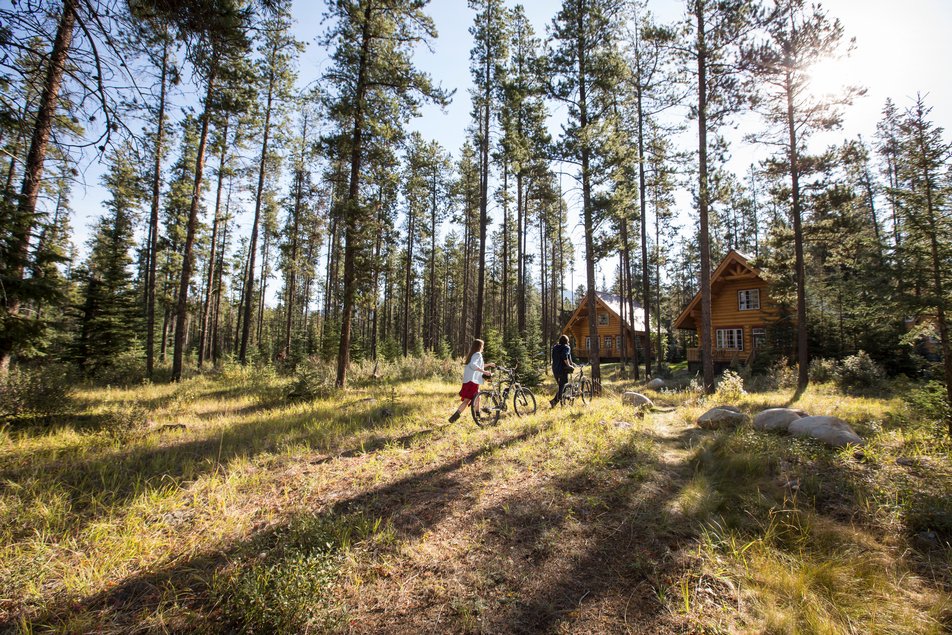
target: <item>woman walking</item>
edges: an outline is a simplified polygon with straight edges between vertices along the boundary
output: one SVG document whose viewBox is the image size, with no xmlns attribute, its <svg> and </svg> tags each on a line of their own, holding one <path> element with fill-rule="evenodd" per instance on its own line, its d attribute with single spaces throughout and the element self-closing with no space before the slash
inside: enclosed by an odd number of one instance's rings
<svg viewBox="0 0 952 635">
<path fill-rule="evenodd" d="M 459 394 L 461 399 L 461 403 L 457 410 L 449 417 L 449 423 L 457 421 L 463 411 L 478 395 L 480 385 L 483 383 L 484 378 L 492 377 L 485 369 L 494 368 L 496 364 L 484 364 L 482 353 L 484 342 L 480 339 L 475 339 L 466 358 L 463 379 L 463 384 Z M 477 409 L 480 404 L 476 403 Z"/>
</svg>

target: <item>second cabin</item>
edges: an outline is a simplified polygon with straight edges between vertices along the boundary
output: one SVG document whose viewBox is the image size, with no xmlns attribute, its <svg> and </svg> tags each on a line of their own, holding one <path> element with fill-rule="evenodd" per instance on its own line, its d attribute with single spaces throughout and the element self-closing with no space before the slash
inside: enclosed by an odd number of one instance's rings
<svg viewBox="0 0 952 635">
<path fill-rule="evenodd" d="M 748 257 L 732 249 L 718 266 L 711 276 L 711 303 L 713 360 L 716 368 L 723 368 L 735 363 L 747 363 L 767 342 L 767 328 L 776 318 L 776 306 L 768 296 L 767 283 L 761 276 L 760 270 L 749 263 Z M 674 328 L 699 333 L 701 321 L 700 291 L 674 321 Z M 687 358 L 690 371 L 696 371 L 701 369 L 700 348 L 687 348 Z"/>
<path fill-rule="evenodd" d="M 645 347 L 644 310 L 637 302 L 633 302 L 633 310 L 622 306 L 622 300 L 618 295 L 602 292 L 595 292 L 596 308 L 595 315 L 600 361 L 619 361 L 623 357 L 630 359 L 634 352 L 641 360 Z M 591 339 L 589 323 L 589 303 L 586 295 L 579 304 L 560 333 L 569 337 L 574 357 L 589 359 L 593 346 Z"/>
</svg>

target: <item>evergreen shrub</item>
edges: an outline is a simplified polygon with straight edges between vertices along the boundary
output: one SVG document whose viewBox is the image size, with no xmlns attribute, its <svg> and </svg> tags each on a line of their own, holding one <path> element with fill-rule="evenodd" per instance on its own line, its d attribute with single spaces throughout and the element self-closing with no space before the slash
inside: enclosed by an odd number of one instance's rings
<svg viewBox="0 0 952 635">
<path fill-rule="evenodd" d="M 864 351 L 860 350 L 857 354 L 846 357 L 838 364 L 834 374 L 834 379 L 837 385 L 841 390 L 848 391 L 876 388 L 880 385 L 885 377 L 884 370 Z"/>
<path fill-rule="evenodd" d="M 834 380 L 839 366 L 838 362 L 834 359 L 822 358 L 814 358 L 810 363 L 808 372 L 810 381 L 818 383 L 826 383 Z"/>
<path fill-rule="evenodd" d="M 0 419 L 13 419 L 25 417 L 48 417 L 64 412 L 68 407 L 68 399 L 73 390 L 75 379 L 74 374 L 68 366 L 57 364 L 48 364 L 34 368 L 12 367 L 6 378 L 0 380 Z"/>
<path fill-rule="evenodd" d="M 744 388 L 744 381 L 741 375 L 731 370 L 725 370 L 717 382 L 716 391 L 716 395 L 719 400 L 730 402 L 738 401 L 746 392 Z"/>
</svg>

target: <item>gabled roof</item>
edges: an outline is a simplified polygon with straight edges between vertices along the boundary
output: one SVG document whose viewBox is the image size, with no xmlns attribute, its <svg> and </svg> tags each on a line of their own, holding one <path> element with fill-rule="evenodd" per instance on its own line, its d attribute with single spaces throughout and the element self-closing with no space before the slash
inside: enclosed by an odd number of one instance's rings
<svg viewBox="0 0 952 635">
<path fill-rule="evenodd" d="M 750 264 L 750 258 L 741 252 L 731 249 L 711 275 L 711 283 L 712 289 L 717 281 L 724 276 L 732 264 L 737 264 L 751 273 L 753 277 L 759 277 L 761 272 L 758 268 Z M 699 291 L 679 315 L 673 324 L 673 328 L 678 329 L 696 330 L 696 325 L 692 326 L 686 326 L 685 323 L 690 321 L 691 315 L 699 306 L 701 295 Z"/>
<path fill-rule="evenodd" d="M 601 305 L 613 314 L 620 319 L 623 299 L 617 295 L 605 292 L 595 292 L 597 303 Z M 644 310 L 638 302 L 633 300 L 632 303 L 634 307 L 632 323 L 630 325 L 628 320 L 622 320 L 623 324 L 636 333 L 644 333 Z M 586 295 L 573 312 L 562 331 L 564 333 L 575 322 L 582 310 L 587 308 L 588 297 Z"/>
</svg>

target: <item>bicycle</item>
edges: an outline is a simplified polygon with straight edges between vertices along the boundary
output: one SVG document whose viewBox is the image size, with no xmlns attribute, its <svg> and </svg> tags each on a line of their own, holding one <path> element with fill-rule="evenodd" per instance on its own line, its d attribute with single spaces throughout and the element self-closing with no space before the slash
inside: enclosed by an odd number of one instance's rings
<svg viewBox="0 0 952 635">
<path fill-rule="evenodd" d="M 577 397 L 583 402 L 581 403 L 586 404 L 592 399 L 593 387 L 592 381 L 584 376 L 584 368 L 590 365 L 586 363 L 581 365 L 576 366 L 578 373 L 573 373 L 563 389 L 562 395 L 560 403 L 563 405 L 572 405 Z"/>
<path fill-rule="evenodd" d="M 527 416 L 535 413 L 537 408 L 535 396 L 530 389 L 519 384 L 516 377 L 516 367 L 511 369 L 496 365 L 496 370 L 506 374 L 505 378 L 501 379 L 492 390 L 481 390 L 471 404 L 471 410 L 474 421 L 480 427 L 497 424 L 502 412 L 508 411 L 508 400 L 511 392 L 513 409 L 517 416 Z"/>
</svg>

